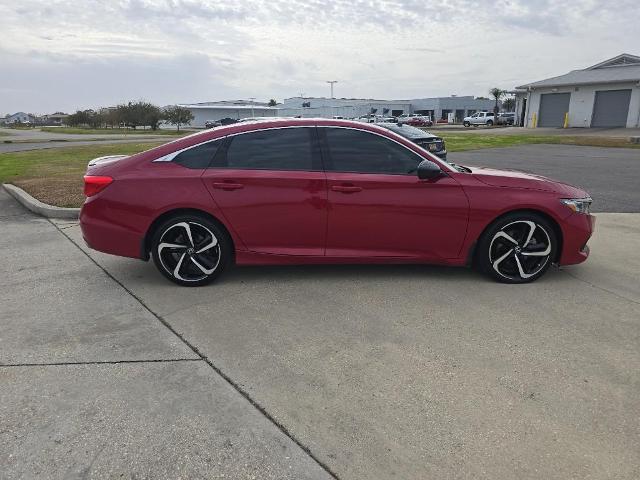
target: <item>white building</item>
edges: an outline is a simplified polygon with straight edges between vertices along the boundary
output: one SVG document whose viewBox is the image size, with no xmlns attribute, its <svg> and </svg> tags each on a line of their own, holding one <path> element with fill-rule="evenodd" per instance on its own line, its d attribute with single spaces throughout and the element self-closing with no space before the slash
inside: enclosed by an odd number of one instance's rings
<svg viewBox="0 0 640 480">
<path fill-rule="evenodd" d="M 206 121 L 217 121 L 225 118 L 238 119 L 250 117 L 268 117 L 281 115 L 278 108 L 269 106 L 265 103 L 259 102 L 253 102 L 242 100 L 231 100 L 229 101 L 208 102 L 189 104 L 179 104 L 179 106 L 189 109 L 194 117 L 191 123 L 192 127 L 204 127 Z"/>
<path fill-rule="evenodd" d="M 309 97 L 292 97 L 284 100 L 282 104 L 278 105 L 281 116 L 319 117 L 330 118 L 337 116 L 348 118 L 358 117 L 374 113 L 380 115 L 396 116 L 405 113 L 409 113 L 410 107 L 409 101 L 405 100 L 387 100 L 343 98 Z"/>
<path fill-rule="evenodd" d="M 416 113 L 426 115 L 435 120 L 446 120 L 449 113 L 453 113 L 456 119 L 461 122 L 463 118 L 477 111 L 492 110 L 494 106 L 494 101 L 486 99 L 478 99 L 471 96 L 451 96 L 401 100 L 354 99 L 342 98 L 306 97 L 296 97 L 285 99 L 281 107 L 283 116 L 326 117 L 340 116 L 350 118 L 366 115 L 372 113 L 391 116 L 398 116 L 404 113 Z"/>
<path fill-rule="evenodd" d="M 623 54 L 581 70 L 574 70 L 566 74 L 516 87 L 516 108 L 518 124 L 527 127 L 625 127 L 629 128 L 640 127 L 640 57 L 627 54 Z"/>
<path fill-rule="evenodd" d="M 453 113 L 459 122 L 466 116 L 479 111 L 493 109 L 494 104 L 492 100 L 475 98 L 471 96 L 452 96 L 403 100 L 392 100 L 318 97 L 294 97 L 285 99 L 281 104 L 270 106 L 265 103 L 240 100 L 183 104 L 179 106 L 189 109 L 194 116 L 191 126 L 204 127 L 205 122 L 209 120 L 214 121 L 226 118 L 239 119 L 249 117 L 318 117 L 331 118 L 337 116 L 345 118 L 353 118 L 371 114 L 390 116 L 398 116 L 404 113 L 416 113 L 430 116 L 434 120 L 447 119 L 449 113 Z"/>
</svg>

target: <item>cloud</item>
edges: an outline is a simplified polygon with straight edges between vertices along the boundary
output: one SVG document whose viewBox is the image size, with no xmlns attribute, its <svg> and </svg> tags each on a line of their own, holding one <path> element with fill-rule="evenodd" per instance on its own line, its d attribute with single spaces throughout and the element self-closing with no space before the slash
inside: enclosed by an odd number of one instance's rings
<svg viewBox="0 0 640 480">
<path fill-rule="evenodd" d="M 328 95 L 327 79 L 337 79 L 336 94 L 349 97 L 407 98 L 454 94 L 485 95 L 492 86 L 505 88 L 586 66 L 625 51 L 637 54 L 636 29 L 640 20 L 636 0 L 609 0 L 604 8 L 598 0 L 244 0 L 238 3 L 215 0 L 59 0 L 54 3 L 39 0 L 0 0 L 0 113 L 19 110 L 43 111 L 94 107 L 142 97 L 159 104 L 232 98 L 280 98 L 299 94 Z"/>
</svg>

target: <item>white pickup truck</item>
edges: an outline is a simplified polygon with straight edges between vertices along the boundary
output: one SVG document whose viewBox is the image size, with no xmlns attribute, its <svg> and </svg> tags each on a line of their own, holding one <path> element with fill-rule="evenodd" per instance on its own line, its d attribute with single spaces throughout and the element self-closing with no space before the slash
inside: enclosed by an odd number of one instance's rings
<svg viewBox="0 0 640 480">
<path fill-rule="evenodd" d="M 465 127 L 482 125 L 493 126 L 496 122 L 495 116 L 493 112 L 477 112 L 472 115 L 464 118 L 463 123 Z"/>
</svg>

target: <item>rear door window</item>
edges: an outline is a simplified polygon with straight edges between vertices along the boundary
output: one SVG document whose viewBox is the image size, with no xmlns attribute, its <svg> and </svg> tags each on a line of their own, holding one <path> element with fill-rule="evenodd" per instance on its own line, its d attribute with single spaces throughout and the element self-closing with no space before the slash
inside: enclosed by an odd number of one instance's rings
<svg viewBox="0 0 640 480">
<path fill-rule="evenodd" d="M 226 156 L 226 167 L 233 169 L 288 170 L 304 170 L 309 171 L 314 170 L 314 157 L 312 137 L 313 129 L 308 127 L 292 128 L 271 129 L 245 133 L 232 137 Z"/>
</svg>

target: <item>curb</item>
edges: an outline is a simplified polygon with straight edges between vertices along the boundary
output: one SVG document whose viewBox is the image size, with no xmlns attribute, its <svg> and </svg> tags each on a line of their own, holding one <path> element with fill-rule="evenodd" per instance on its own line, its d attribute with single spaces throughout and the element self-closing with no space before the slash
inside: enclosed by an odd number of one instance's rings
<svg viewBox="0 0 640 480">
<path fill-rule="evenodd" d="M 76 220 L 79 218 L 80 208 L 64 208 L 46 204 L 36 199 L 20 188 L 10 184 L 2 184 L 5 190 L 10 195 L 14 198 L 21 204 L 29 210 L 37 214 L 48 218 L 67 219 L 72 219 Z"/>
</svg>

